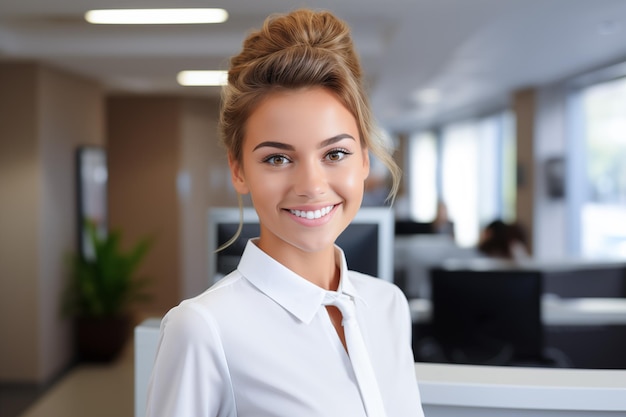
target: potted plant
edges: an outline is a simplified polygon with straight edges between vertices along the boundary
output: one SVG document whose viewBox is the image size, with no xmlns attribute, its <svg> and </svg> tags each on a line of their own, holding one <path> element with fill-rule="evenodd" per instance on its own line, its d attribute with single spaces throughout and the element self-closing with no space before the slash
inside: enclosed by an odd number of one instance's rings
<svg viewBox="0 0 626 417">
<path fill-rule="evenodd" d="M 123 251 L 120 246 L 121 235 L 119 231 L 112 231 L 107 234 L 100 234 L 92 221 L 86 221 L 86 230 L 91 250 L 89 256 L 78 253 L 69 256 L 69 275 L 63 299 L 62 308 L 64 314 L 75 319 L 75 341 L 79 360 L 88 361 L 110 361 L 118 355 L 128 338 L 131 320 L 130 307 L 136 302 L 150 299 L 146 290 L 149 279 L 136 277 L 136 270 L 152 245 L 152 239 L 143 238 L 128 251 Z"/>
</svg>

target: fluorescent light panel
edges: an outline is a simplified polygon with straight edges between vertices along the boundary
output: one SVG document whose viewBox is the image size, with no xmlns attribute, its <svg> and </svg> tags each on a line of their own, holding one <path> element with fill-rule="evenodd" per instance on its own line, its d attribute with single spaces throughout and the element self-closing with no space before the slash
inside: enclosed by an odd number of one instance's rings
<svg viewBox="0 0 626 417">
<path fill-rule="evenodd" d="M 200 70 L 189 70 L 185 71 L 178 72 L 177 79 L 178 83 L 183 86 L 222 86 L 227 84 L 227 71 L 211 70 L 202 71 Z"/>
<path fill-rule="evenodd" d="M 85 19 L 89 22 L 95 24 L 191 24 L 222 23 L 228 19 L 228 14 L 226 10 L 217 8 L 175 8 L 171 9 L 122 9 L 94 10 L 88 11 L 85 15 Z"/>
</svg>

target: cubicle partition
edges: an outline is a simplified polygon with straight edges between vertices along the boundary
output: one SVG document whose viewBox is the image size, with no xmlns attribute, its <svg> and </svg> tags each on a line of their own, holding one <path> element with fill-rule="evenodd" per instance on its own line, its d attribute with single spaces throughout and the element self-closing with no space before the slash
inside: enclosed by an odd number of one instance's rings
<svg viewBox="0 0 626 417">
<path fill-rule="evenodd" d="M 603 263 L 579 262 L 577 263 L 555 263 L 544 265 L 539 264 L 544 276 L 544 293 L 557 295 L 562 298 L 626 298 L 626 264 L 620 263 Z"/>
<path fill-rule="evenodd" d="M 545 336 L 546 344 L 565 352 L 572 366 L 595 369 L 626 369 L 626 303 L 626 264 L 619 262 L 573 262 L 544 265 L 544 293 L 547 301 L 565 304 L 577 308 L 577 312 L 571 315 L 569 323 L 554 323 L 546 327 Z M 599 312 L 604 312 L 605 318 L 593 316 Z"/>
<path fill-rule="evenodd" d="M 540 341 L 543 345 L 543 359 L 534 365 L 596 369 L 626 369 L 626 329 L 625 264 L 620 262 L 610 263 L 573 262 L 529 263 L 522 265 L 457 260 L 431 270 L 429 299 L 411 299 L 414 317 L 414 350 L 416 360 L 439 363 L 510 364 L 518 359 L 509 357 L 521 348 L 520 339 L 537 346 Z M 460 345 L 475 341 L 480 337 L 483 345 L 502 346 L 501 355 L 493 355 L 493 362 L 483 358 L 465 358 L 461 356 L 468 347 Z M 526 336 L 515 339 L 515 334 L 526 332 Z M 453 350 L 449 346 L 452 340 L 456 343 Z M 528 333 L 528 329 L 535 329 L 534 333 Z M 541 318 L 538 323 L 537 310 Z"/>
</svg>

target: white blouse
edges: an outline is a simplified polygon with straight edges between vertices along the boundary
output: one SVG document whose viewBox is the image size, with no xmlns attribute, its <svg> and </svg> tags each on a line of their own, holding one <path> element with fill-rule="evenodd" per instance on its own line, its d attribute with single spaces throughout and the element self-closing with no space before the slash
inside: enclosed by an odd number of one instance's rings
<svg viewBox="0 0 626 417">
<path fill-rule="evenodd" d="M 147 417 L 357 417 L 366 416 L 349 358 L 322 303 L 326 291 L 292 272 L 259 249 L 253 242 L 249 241 L 237 269 L 199 296 L 185 301 L 169 311 L 162 321 L 158 349 L 148 391 Z M 407 300 L 395 285 L 347 269 L 343 252 L 337 247 L 337 258 L 341 260 L 340 291 L 356 298 L 356 313 L 373 365 L 388 417 L 423 417 L 411 346 L 411 322 Z"/>
</svg>

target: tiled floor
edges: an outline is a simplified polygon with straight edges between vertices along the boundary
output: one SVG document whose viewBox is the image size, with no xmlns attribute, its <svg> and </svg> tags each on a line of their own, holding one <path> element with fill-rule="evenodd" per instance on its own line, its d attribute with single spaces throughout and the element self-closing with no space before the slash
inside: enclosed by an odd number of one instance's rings
<svg viewBox="0 0 626 417">
<path fill-rule="evenodd" d="M 81 364 L 76 366 L 57 382 L 37 398 L 19 417 L 133 417 L 134 409 L 134 354 L 132 340 L 118 360 L 108 365 L 92 364 Z"/>
</svg>

